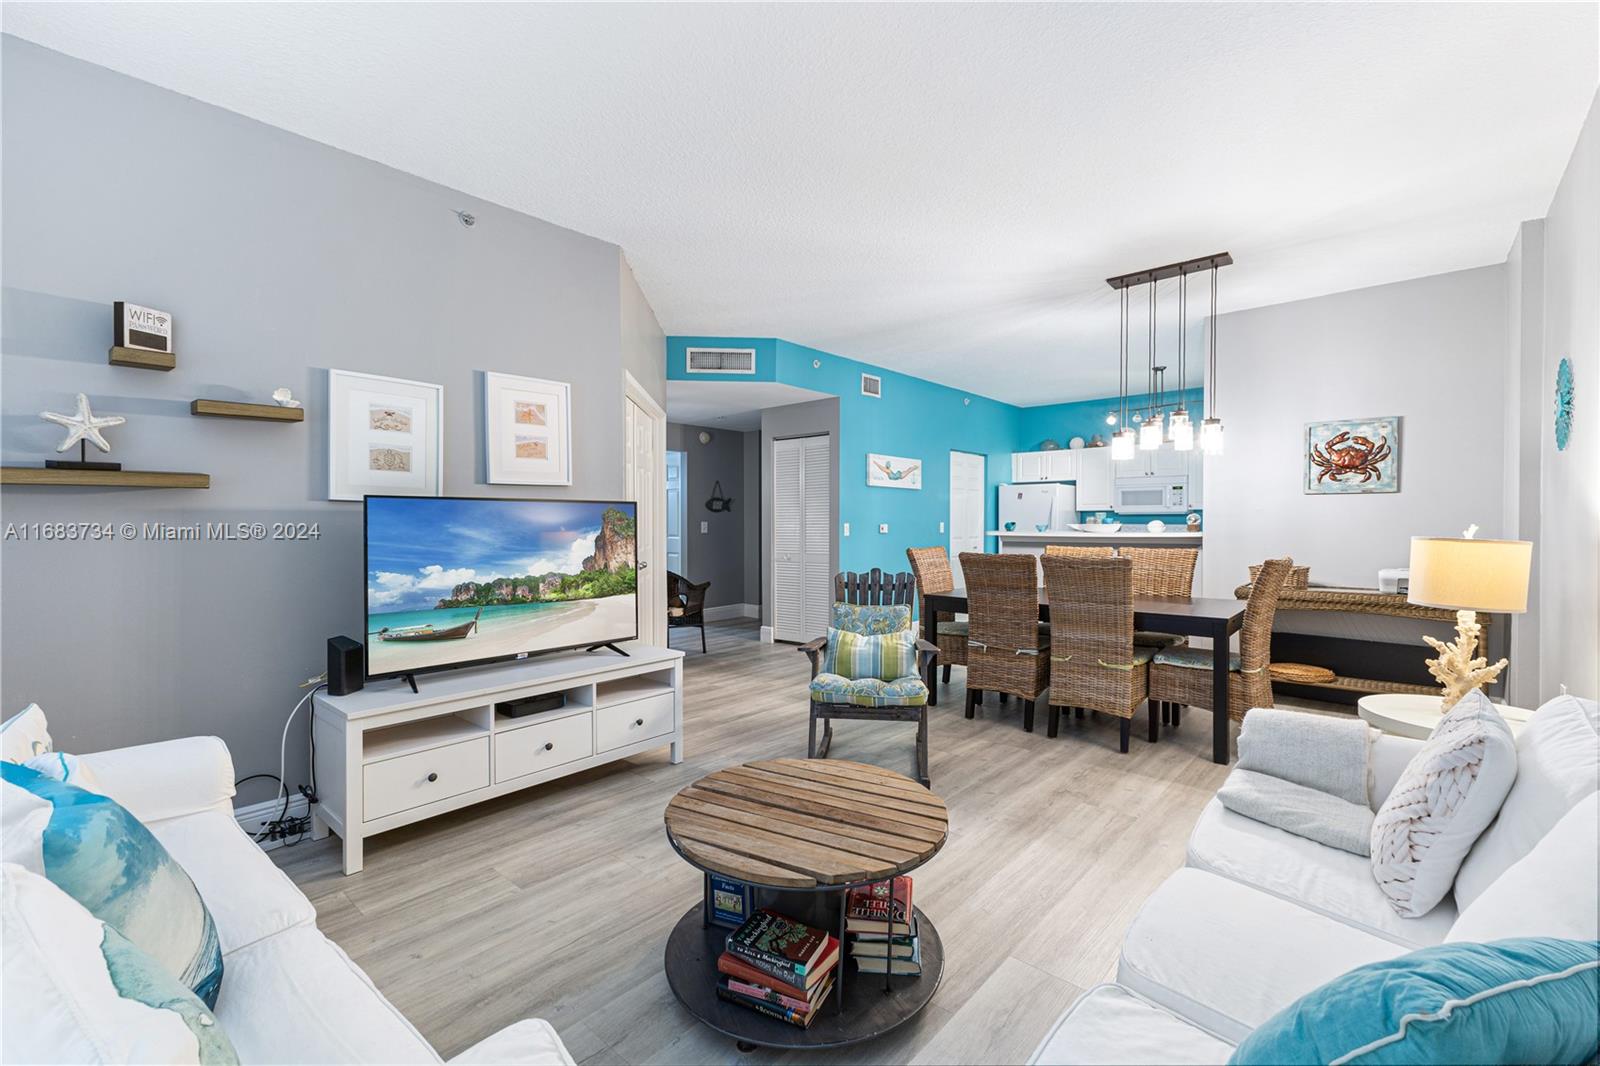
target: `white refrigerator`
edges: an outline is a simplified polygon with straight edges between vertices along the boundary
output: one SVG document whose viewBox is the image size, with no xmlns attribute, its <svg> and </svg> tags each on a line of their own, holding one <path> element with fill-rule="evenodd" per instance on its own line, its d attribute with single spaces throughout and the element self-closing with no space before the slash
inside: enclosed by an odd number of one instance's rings
<svg viewBox="0 0 1600 1066">
<path fill-rule="evenodd" d="M 1000 484 L 998 514 L 1001 530 L 1022 533 L 1049 531 L 1064 531 L 1079 520 L 1076 502 L 1076 488 L 1074 484 L 1050 483 Z"/>
</svg>

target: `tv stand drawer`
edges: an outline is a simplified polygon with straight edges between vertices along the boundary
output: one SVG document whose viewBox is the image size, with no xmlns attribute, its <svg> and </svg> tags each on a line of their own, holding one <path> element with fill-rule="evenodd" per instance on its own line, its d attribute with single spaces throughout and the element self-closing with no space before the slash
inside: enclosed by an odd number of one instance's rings
<svg viewBox="0 0 1600 1066">
<path fill-rule="evenodd" d="M 600 707 L 595 710 L 595 727 L 596 749 L 602 752 L 671 733 L 674 726 L 674 696 L 670 691 L 630 701 Z"/>
<path fill-rule="evenodd" d="M 489 786 L 489 736 L 485 736 L 368 764 L 363 769 L 363 815 L 365 821 L 375 821 L 389 815 Z"/>
<path fill-rule="evenodd" d="M 534 773 L 590 756 L 594 753 L 592 722 L 590 713 L 579 713 L 545 723 L 501 730 L 495 736 L 495 779 L 497 783 Z"/>
</svg>

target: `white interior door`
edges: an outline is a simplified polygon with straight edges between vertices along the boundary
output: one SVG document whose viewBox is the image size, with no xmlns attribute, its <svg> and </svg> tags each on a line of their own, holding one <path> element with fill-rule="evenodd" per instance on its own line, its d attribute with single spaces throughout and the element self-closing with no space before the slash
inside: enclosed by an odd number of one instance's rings
<svg viewBox="0 0 1600 1066">
<path fill-rule="evenodd" d="M 684 531 L 685 516 L 686 452 L 667 451 L 666 460 L 666 565 L 668 570 L 687 577 L 684 555 L 685 542 Z"/>
<path fill-rule="evenodd" d="M 986 460 L 983 455 L 958 451 L 950 451 L 950 490 L 949 553 L 956 585 L 964 587 L 958 555 L 963 551 L 982 552 L 985 544 L 986 486 Z"/>
<path fill-rule="evenodd" d="M 637 586 L 640 642 L 656 646 L 666 646 L 665 533 L 665 412 L 628 374 L 625 385 L 625 493 L 637 504 Z"/>
<path fill-rule="evenodd" d="M 773 640 L 801 642 L 826 633 L 831 609 L 833 575 L 830 561 L 831 511 L 831 454 L 827 436 L 775 440 L 772 488 L 774 504 L 773 583 Z"/>
</svg>

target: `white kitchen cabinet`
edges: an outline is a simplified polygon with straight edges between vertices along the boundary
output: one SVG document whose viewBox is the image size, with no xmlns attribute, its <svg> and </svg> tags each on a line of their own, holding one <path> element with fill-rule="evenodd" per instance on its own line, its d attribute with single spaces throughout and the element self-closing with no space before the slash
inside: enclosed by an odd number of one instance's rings
<svg viewBox="0 0 1600 1066">
<path fill-rule="evenodd" d="M 1161 476 L 1186 475 L 1190 473 L 1189 457 L 1193 452 L 1179 452 L 1169 444 L 1164 444 L 1160 448 L 1146 454 L 1152 457 L 1151 473 Z"/>
<path fill-rule="evenodd" d="M 1112 510 L 1112 493 L 1113 465 L 1111 461 L 1109 448 L 1079 450 L 1073 453 L 1076 457 L 1077 505 L 1080 511 Z"/>
<path fill-rule="evenodd" d="M 1047 481 L 1062 481 L 1075 480 L 1078 475 L 1078 451 L 1066 449 L 1044 452 Z"/>
<path fill-rule="evenodd" d="M 1012 483 L 1047 481 L 1046 452 L 1014 452 L 1012 460 Z"/>
</svg>

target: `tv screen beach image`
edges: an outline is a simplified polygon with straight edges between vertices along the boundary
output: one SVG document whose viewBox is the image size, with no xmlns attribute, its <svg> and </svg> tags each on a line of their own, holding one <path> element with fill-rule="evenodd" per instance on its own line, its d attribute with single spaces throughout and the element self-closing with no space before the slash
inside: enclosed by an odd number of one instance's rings
<svg viewBox="0 0 1600 1066">
<path fill-rule="evenodd" d="M 632 639 L 637 632 L 636 517 L 634 504 L 520 500 L 371 497 L 367 498 L 366 644 L 368 676 L 396 674 L 545 650 Z"/>
</svg>

